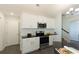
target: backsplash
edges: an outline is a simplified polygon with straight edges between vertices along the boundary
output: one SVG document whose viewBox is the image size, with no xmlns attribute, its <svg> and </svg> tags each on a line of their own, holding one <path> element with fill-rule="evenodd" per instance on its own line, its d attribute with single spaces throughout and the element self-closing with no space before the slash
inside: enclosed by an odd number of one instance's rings
<svg viewBox="0 0 79 59">
<path fill-rule="evenodd" d="M 36 31 L 44 31 L 44 34 L 49 33 L 54 33 L 56 31 L 53 29 L 41 29 L 29 28 L 23 28 L 22 30 L 21 28 L 20 34 L 21 32 L 21 36 L 25 36 L 29 33 L 32 33 L 30 34 L 35 35 L 36 33 Z"/>
</svg>

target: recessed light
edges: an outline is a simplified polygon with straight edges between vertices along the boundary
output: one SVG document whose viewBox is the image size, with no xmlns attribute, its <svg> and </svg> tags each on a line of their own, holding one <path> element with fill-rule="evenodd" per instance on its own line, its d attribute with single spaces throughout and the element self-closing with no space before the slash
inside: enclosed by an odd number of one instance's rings
<svg viewBox="0 0 79 59">
<path fill-rule="evenodd" d="M 75 8 L 70 8 L 69 11 L 73 11 L 74 9 Z"/>
<path fill-rule="evenodd" d="M 71 12 L 66 12 L 66 14 L 69 14 Z"/>
<path fill-rule="evenodd" d="M 79 11 L 79 8 L 76 8 L 75 11 Z"/>
<path fill-rule="evenodd" d="M 13 11 L 12 13 L 11 11 L 10 15 L 14 15 Z"/>
</svg>

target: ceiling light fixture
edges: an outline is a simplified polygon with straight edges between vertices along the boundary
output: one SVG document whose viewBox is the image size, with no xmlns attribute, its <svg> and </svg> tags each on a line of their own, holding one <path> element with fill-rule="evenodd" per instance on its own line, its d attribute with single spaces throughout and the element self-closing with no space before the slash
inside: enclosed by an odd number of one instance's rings
<svg viewBox="0 0 79 59">
<path fill-rule="evenodd" d="M 68 15 L 79 15 L 79 8 L 71 8 L 65 13 Z"/>
<path fill-rule="evenodd" d="M 76 12 L 79 11 L 79 8 L 76 8 L 75 10 Z"/>
<path fill-rule="evenodd" d="M 69 14 L 71 12 L 66 12 L 66 14 Z"/>
<path fill-rule="evenodd" d="M 14 15 L 13 11 L 12 13 L 11 11 L 10 15 Z"/>
<path fill-rule="evenodd" d="M 74 9 L 75 8 L 70 8 L 69 11 L 73 11 Z"/>
</svg>

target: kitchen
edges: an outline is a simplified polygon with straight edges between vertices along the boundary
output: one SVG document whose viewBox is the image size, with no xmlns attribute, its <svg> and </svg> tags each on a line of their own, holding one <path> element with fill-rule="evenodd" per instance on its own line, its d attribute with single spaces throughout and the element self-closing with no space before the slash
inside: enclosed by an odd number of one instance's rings
<svg viewBox="0 0 79 59">
<path fill-rule="evenodd" d="M 79 50 L 79 5 L 78 0 L 46 0 L 18 0 L 1 0 L 0 3 L 0 56 L 1 54 L 0 58 L 3 59 L 35 59 L 67 59 L 73 59 L 78 58 Z M 76 3 L 77 1 L 77 5 Z"/>
<path fill-rule="evenodd" d="M 70 54 L 75 53 L 79 53 L 79 51 L 72 46 L 68 46 L 71 44 L 67 44 L 72 42 L 68 42 L 67 41 L 66 46 L 65 46 L 64 42 L 62 38 L 64 37 L 61 36 L 65 34 L 62 33 L 62 28 L 61 30 L 62 26 L 66 23 L 62 22 L 64 23 L 61 22 L 66 18 L 63 19 L 63 16 L 69 16 L 70 14 L 66 14 L 66 13 L 68 10 L 69 8 L 70 13 L 71 11 L 71 16 L 75 14 L 76 14 L 71 7 L 76 7 L 73 9 L 79 8 L 77 6 L 79 5 L 69 5 L 71 6 L 65 5 L 67 7 L 63 7 L 62 5 L 61 9 L 62 7 L 62 10 L 57 8 L 58 10 L 56 14 L 53 15 L 55 16 L 49 17 L 48 17 L 45 15 L 46 16 L 38 15 L 30 13 L 23 12 L 21 15 L 20 28 L 20 36 L 21 34 L 20 38 L 21 36 L 20 41 L 21 39 L 20 43 L 20 47 L 21 53 L 29 53 L 34 51 L 38 51 L 39 49 L 39 51 L 45 48 L 53 47 L 52 50 L 52 52 L 54 48 L 56 52 L 57 51 L 61 51 L 58 53 L 62 54 L 67 53 L 68 54 L 69 53 Z M 39 5 L 37 9 L 39 9 L 41 5 Z M 69 40 L 70 39 L 66 38 L 65 39 Z M 60 12 L 63 11 L 64 10 L 64 12 Z M 57 49 L 58 48 L 60 49 Z M 73 52 L 70 52 L 71 51 Z"/>
<path fill-rule="evenodd" d="M 21 31 L 20 36 L 21 34 L 20 38 L 21 37 L 20 41 L 21 39 L 20 43 L 21 41 L 20 45 L 21 43 L 20 47 L 21 46 L 20 48 L 22 52 L 23 53 L 27 53 L 40 49 L 50 46 L 53 46 L 53 41 L 58 40 L 54 38 L 58 37 L 57 36 L 57 34 L 55 30 L 55 20 L 53 18 L 49 18 L 44 16 L 39 16 L 25 13 L 23 13 L 21 18 L 23 19 L 19 22 L 21 22 L 20 25 L 21 23 L 20 28 L 20 33 Z M 30 20 L 25 20 L 28 19 Z"/>
<path fill-rule="evenodd" d="M 62 26 L 62 11 L 64 11 L 67 7 L 68 9 L 69 5 L 65 5 L 65 8 L 63 5 L 53 4 L 26 4 L 22 5 L 18 4 L 20 5 L 12 4 L 14 5 L 0 5 L 0 7 L 1 11 L 4 11 L 2 12 L 0 12 L 1 20 L 0 22 L 1 26 L 0 25 L 1 30 L 0 31 L 1 31 L 0 42 L 0 49 L 1 53 L 14 53 L 14 54 L 16 53 L 17 55 L 17 52 L 21 54 L 21 53 L 26 54 L 36 51 L 37 51 L 39 55 L 40 53 L 44 54 L 48 54 L 49 53 L 54 54 L 53 49 L 62 47 L 62 28 L 61 30 Z M 39 52 L 42 51 L 44 52 Z M 4 8 L 1 8 L 2 7 Z"/>
</svg>

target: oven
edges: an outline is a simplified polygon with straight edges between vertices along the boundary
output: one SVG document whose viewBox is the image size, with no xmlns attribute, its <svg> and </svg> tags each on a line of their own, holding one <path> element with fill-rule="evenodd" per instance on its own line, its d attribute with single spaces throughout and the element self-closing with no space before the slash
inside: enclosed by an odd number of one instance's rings
<svg viewBox="0 0 79 59">
<path fill-rule="evenodd" d="M 40 44 L 50 43 L 49 42 L 49 37 L 47 36 L 41 36 L 40 39 Z"/>
</svg>

